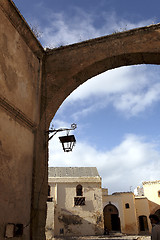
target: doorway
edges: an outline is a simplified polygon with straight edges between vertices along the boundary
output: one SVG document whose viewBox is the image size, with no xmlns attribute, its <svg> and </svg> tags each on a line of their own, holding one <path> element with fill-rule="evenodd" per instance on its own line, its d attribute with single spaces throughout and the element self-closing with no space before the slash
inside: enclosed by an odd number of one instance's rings
<svg viewBox="0 0 160 240">
<path fill-rule="evenodd" d="M 143 215 L 141 216 L 139 216 L 139 227 L 140 231 L 148 231 L 148 224 L 147 217 Z"/>
<path fill-rule="evenodd" d="M 104 217 L 104 229 L 107 229 L 109 231 L 116 231 L 120 232 L 121 230 L 120 225 L 120 221 L 118 209 L 113 205 L 111 204 L 107 204 L 109 205 L 106 205 L 103 211 Z"/>
</svg>

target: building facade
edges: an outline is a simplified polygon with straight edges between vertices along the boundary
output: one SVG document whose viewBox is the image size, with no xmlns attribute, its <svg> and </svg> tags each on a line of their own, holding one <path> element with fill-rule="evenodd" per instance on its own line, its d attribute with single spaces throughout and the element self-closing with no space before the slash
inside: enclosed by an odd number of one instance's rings
<svg viewBox="0 0 160 240">
<path fill-rule="evenodd" d="M 53 236 L 70 236 L 93 235 L 103 235 L 103 211 L 102 198 L 101 179 L 98 173 L 96 168 L 92 168 L 80 167 L 82 168 L 75 167 L 67 168 L 63 167 L 61 168 L 49 168 L 49 172 L 48 201 L 48 210 L 46 228 L 47 235 L 48 239 Z"/>
<path fill-rule="evenodd" d="M 112 195 L 108 195 L 106 189 L 103 189 L 102 194 L 103 192 L 103 197 L 104 229 L 105 227 L 110 231 L 120 231 L 127 234 L 149 234 L 151 231 L 151 226 L 149 218 L 149 214 L 156 214 L 160 217 L 160 181 L 148 181 L 142 183 L 143 187 L 137 187 L 135 193 L 129 192 L 121 192 L 113 193 Z"/>
<path fill-rule="evenodd" d="M 48 203 L 47 201 L 48 210 L 46 228 L 46 233 L 47 239 L 51 239 L 54 236 L 64 236 L 99 235 L 115 232 L 120 232 L 126 234 L 141 234 L 143 235 L 150 234 L 151 230 L 151 226 L 149 217 L 150 213 L 159 215 L 160 211 L 160 181 L 144 182 L 140 191 L 137 191 L 137 195 L 131 192 L 116 192 L 109 196 L 107 188 L 101 188 L 101 179 L 96 168 L 71 168 L 65 167 L 55 168 L 53 167 L 49 169 Z"/>
</svg>

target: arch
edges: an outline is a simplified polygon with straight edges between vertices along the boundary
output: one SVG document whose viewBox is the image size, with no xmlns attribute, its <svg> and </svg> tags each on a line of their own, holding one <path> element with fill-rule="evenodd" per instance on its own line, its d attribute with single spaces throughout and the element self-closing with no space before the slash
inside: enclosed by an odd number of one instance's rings
<svg viewBox="0 0 160 240">
<path fill-rule="evenodd" d="M 50 50 L 45 50 L 42 63 L 42 74 L 41 97 L 41 102 L 39 106 L 40 110 L 39 123 L 36 131 L 35 150 L 33 189 L 32 214 L 33 216 L 37 210 L 37 202 L 41 203 L 39 207 L 39 217 L 32 221 L 32 232 L 36 236 L 39 231 L 39 223 L 45 226 L 47 186 L 47 175 L 48 151 L 46 141 L 47 137 L 43 134 L 49 127 L 50 123 L 61 104 L 74 90 L 90 78 L 95 76 L 108 70 L 123 66 L 126 66 L 140 64 L 160 64 L 160 42 L 159 38 L 160 32 L 160 24 L 140 28 L 95 39 L 72 45 Z M 43 188 L 41 188 L 42 184 L 42 176 L 44 176 Z M 39 199 L 39 189 L 41 189 L 40 202 Z M 46 146 L 44 150 L 44 145 Z"/>
<path fill-rule="evenodd" d="M 148 231 L 149 230 L 148 225 L 147 216 L 143 215 L 139 216 L 139 228 L 140 232 L 142 231 L 145 232 L 143 231 Z"/>
<path fill-rule="evenodd" d="M 82 184 L 81 186 L 80 184 L 76 186 L 76 196 L 83 196 L 82 188 Z"/>
<path fill-rule="evenodd" d="M 54 115 L 62 103 L 67 97 L 72 92 L 79 86 L 86 81 L 91 78 L 110 69 L 113 69 L 119 67 L 140 64 L 160 64 L 160 51 L 159 30 L 160 24 L 140 28 L 103 37 L 94 39 L 76 44 L 71 45 L 52 50 L 48 50 L 46 53 L 45 64 L 45 75 L 47 98 L 46 110 L 48 114 L 48 122 L 50 123 Z"/>
<path fill-rule="evenodd" d="M 119 212 L 117 208 L 113 205 L 111 204 L 109 204 L 105 206 L 103 211 L 104 219 L 104 229 L 110 232 L 111 231 L 121 231 L 120 227 L 120 223 Z"/>
</svg>

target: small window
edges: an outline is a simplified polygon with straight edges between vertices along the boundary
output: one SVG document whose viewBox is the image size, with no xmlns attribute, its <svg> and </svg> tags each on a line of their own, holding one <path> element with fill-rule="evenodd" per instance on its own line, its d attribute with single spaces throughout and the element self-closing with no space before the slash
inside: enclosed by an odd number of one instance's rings
<svg viewBox="0 0 160 240">
<path fill-rule="evenodd" d="M 160 189 L 158 192 L 158 197 L 160 197 Z"/>
<path fill-rule="evenodd" d="M 64 229 L 62 228 L 60 228 L 60 234 L 64 234 Z"/>
<path fill-rule="evenodd" d="M 51 197 L 51 188 L 49 184 L 48 187 L 48 195 L 47 202 L 52 202 L 53 201 L 53 197 Z"/>
<path fill-rule="evenodd" d="M 130 208 L 129 203 L 126 203 L 125 206 L 126 209 Z"/>
<path fill-rule="evenodd" d="M 75 197 L 74 200 L 74 205 L 77 206 L 81 206 L 85 205 L 85 197 Z"/>
<path fill-rule="evenodd" d="M 77 185 L 76 190 L 76 196 L 83 196 L 82 187 L 81 185 Z"/>
<path fill-rule="evenodd" d="M 48 196 L 50 196 L 51 188 L 49 184 L 48 187 Z"/>
</svg>

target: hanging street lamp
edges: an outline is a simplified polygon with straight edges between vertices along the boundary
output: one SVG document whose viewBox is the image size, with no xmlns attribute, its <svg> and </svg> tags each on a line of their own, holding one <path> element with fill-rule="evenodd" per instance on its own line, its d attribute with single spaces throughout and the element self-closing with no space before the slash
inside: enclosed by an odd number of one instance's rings
<svg viewBox="0 0 160 240">
<path fill-rule="evenodd" d="M 67 128 L 53 129 L 47 131 L 45 132 L 49 134 L 52 133 L 54 134 L 52 135 L 48 138 L 48 141 L 52 139 L 55 134 L 62 131 L 66 131 L 68 133 L 66 134 L 68 135 L 64 136 L 59 137 L 61 143 L 63 148 L 64 152 L 68 152 L 72 151 L 73 147 L 75 146 L 76 140 L 74 135 L 69 135 L 69 131 L 71 130 L 75 130 L 77 127 L 77 126 L 74 122 L 72 125 L 71 123 L 71 128 Z"/>
</svg>

